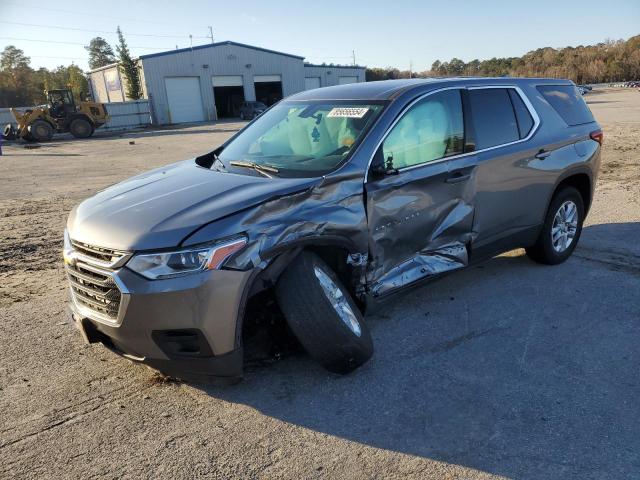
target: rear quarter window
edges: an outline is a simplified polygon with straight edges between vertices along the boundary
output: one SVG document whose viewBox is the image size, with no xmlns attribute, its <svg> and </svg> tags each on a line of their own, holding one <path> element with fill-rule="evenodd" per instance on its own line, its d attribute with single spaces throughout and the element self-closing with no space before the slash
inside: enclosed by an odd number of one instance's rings
<svg viewBox="0 0 640 480">
<path fill-rule="evenodd" d="M 509 89 L 509 93 L 513 106 L 518 126 L 519 133 L 521 139 L 525 138 L 529 133 L 533 127 L 534 121 L 530 113 L 519 94 L 513 89 Z"/>
<path fill-rule="evenodd" d="M 469 99 L 476 138 L 476 149 L 483 149 L 515 142 L 521 139 L 514 111 L 509 94 L 506 88 L 484 88 L 469 91 Z"/>
<path fill-rule="evenodd" d="M 537 89 L 560 116 L 569 126 L 572 126 L 589 123 L 595 121 L 591 112 L 576 87 L 572 85 L 541 85 L 536 87 Z"/>
</svg>

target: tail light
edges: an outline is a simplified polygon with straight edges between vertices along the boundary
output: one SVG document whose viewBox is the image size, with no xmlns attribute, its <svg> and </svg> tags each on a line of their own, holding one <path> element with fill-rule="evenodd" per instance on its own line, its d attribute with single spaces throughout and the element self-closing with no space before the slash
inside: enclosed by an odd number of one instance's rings
<svg viewBox="0 0 640 480">
<path fill-rule="evenodd" d="M 603 131 L 600 129 L 593 131 L 590 134 L 590 138 L 595 141 L 602 145 L 604 138 Z"/>
</svg>

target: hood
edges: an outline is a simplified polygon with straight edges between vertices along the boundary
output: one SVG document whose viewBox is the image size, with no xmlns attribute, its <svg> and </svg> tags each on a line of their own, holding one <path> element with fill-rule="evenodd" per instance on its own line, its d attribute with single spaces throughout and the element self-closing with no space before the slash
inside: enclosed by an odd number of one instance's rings
<svg viewBox="0 0 640 480">
<path fill-rule="evenodd" d="M 74 240 L 94 245 L 123 250 L 141 250 L 174 247 L 197 228 L 240 210 L 262 203 L 272 198 L 297 192 L 309 188 L 320 181 L 319 179 L 299 178 L 272 178 L 217 172 L 199 166 L 192 160 L 166 166 L 129 179 L 104 190 L 75 207 L 68 218 L 67 227 L 70 237 Z M 225 232 L 226 235 L 240 232 Z"/>
</svg>

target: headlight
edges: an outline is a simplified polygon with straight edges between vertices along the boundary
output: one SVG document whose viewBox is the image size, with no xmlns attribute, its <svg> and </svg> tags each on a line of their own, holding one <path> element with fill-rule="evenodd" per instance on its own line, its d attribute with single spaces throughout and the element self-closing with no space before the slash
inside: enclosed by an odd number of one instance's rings
<svg viewBox="0 0 640 480">
<path fill-rule="evenodd" d="M 219 268 L 228 257 L 243 248 L 247 242 L 246 238 L 237 238 L 205 247 L 195 247 L 172 251 L 143 254 L 137 254 L 133 256 L 126 266 L 135 272 L 149 279 L 159 279 L 168 278 L 199 271 Z"/>
<path fill-rule="evenodd" d="M 65 263 L 72 263 L 73 259 L 72 258 L 73 247 L 67 230 L 65 229 L 64 233 L 63 250 L 63 259 Z"/>
</svg>

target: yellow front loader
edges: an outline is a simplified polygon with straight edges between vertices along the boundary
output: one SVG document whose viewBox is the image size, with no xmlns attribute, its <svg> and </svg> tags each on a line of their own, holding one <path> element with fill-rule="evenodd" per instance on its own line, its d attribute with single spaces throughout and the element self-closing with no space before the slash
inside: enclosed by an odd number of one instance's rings
<svg viewBox="0 0 640 480">
<path fill-rule="evenodd" d="M 104 104 L 93 102 L 81 101 L 76 105 L 71 91 L 67 89 L 56 89 L 47 92 L 48 105 L 40 106 L 20 112 L 12 107 L 11 111 L 18 125 L 16 129 L 9 123 L 4 130 L 4 138 L 10 140 L 21 138 L 27 141 L 50 141 L 54 133 L 63 133 L 70 132 L 75 138 L 86 138 L 91 136 L 97 128 L 101 127 L 110 119 Z"/>
</svg>

